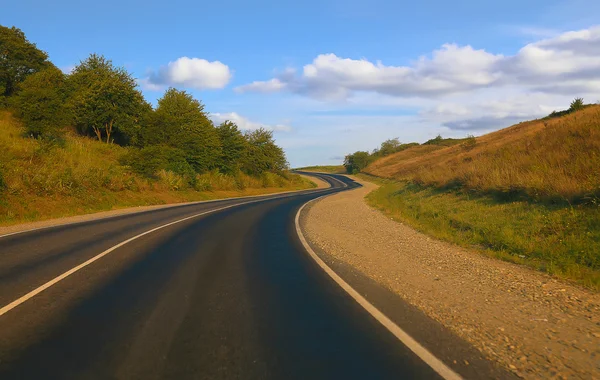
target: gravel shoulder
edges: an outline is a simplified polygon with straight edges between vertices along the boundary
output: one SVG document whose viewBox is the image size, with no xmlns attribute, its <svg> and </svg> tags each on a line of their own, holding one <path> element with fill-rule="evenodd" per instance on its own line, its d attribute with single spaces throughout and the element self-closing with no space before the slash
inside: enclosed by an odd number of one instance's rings
<svg viewBox="0 0 600 380">
<path fill-rule="evenodd" d="M 396 294 L 473 345 L 485 356 L 521 377 L 530 379 L 547 378 L 600 378 L 600 295 L 520 266 L 486 257 L 473 251 L 431 238 L 403 224 L 389 219 L 365 203 L 364 197 L 378 186 L 353 177 L 365 187 L 326 197 L 314 203 L 306 211 L 302 228 L 308 240 L 329 256 L 353 268 Z"/>
</svg>

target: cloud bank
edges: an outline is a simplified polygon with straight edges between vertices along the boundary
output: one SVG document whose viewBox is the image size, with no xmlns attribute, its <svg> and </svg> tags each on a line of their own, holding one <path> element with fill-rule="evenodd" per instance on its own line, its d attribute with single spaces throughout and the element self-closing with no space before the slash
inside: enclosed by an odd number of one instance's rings
<svg viewBox="0 0 600 380">
<path fill-rule="evenodd" d="M 399 97 L 417 96 L 436 97 L 484 88 L 517 85 L 527 87 L 534 91 L 558 93 L 587 92 L 600 91 L 600 25 L 585 30 L 564 33 L 556 37 L 541 40 L 524 46 L 514 56 L 506 56 L 455 44 L 445 44 L 429 56 L 421 57 L 409 66 L 386 66 L 381 61 L 373 62 L 363 59 L 340 58 L 334 54 L 321 54 L 299 72 L 289 69 L 278 76 L 266 81 L 258 81 L 235 88 L 239 92 L 273 92 L 286 91 L 326 100 L 347 98 L 358 92 L 370 92 Z"/>
<path fill-rule="evenodd" d="M 365 99 L 372 99 L 371 107 L 387 103 L 389 109 L 395 107 L 417 109 L 420 121 L 436 123 L 450 129 L 460 131 L 486 131 L 509 126 L 515 122 L 545 115 L 556 109 L 565 109 L 573 97 L 582 96 L 589 102 L 597 101 L 600 96 L 600 25 L 583 30 L 560 33 L 523 46 L 513 55 L 496 54 L 467 45 L 445 44 L 427 56 L 420 57 L 407 66 L 391 66 L 378 61 L 340 57 L 334 54 L 321 54 L 300 69 L 289 68 L 268 81 L 257 81 L 235 88 L 238 93 L 271 93 L 284 92 L 296 94 L 325 103 L 334 103 L 356 108 Z"/>
</svg>

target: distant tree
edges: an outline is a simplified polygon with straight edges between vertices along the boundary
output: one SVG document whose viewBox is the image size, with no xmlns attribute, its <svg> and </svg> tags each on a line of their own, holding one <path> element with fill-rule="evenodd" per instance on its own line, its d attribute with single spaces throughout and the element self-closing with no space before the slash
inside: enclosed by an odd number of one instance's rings
<svg viewBox="0 0 600 380">
<path fill-rule="evenodd" d="M 569 110 L 570 112 L 574 112 L 580 110 L 584 108 L 584 102 L 583 98 L 576 98 L 571 102 Z"/>
<path fill-rule="evenodd" d="M 260 174 L 267 171 L 276 172 L 284 171 L 289 167 L 283 149 L 276 145 L 273 138 L 273 132 L 262 128 L 254 130 L 245 133 L 248 144 L 242 163 L 242 169 L 249 174 L 254 175 Z"/>
<path fill-rule="evenodd" d="M 119 135 L 123 144 L 139 127 L 140 120 L 149 107 L 138 88 L 135 79 L 123 68 L 115 67 L 111 61 L 100 55 L 92 54 L 74 69 L 68 80 L 69 90 L 71 94 L 70 103 L 76 125 L 80 133 L 87 135 L 95 135 L 99 141 L 110 143 L 114 141 L 115 135 Z"/>
<path fill-rule="evenodd" d="M 11 96 L 18 90 L 18 86 L 27 76 L 46 68 L 53 66 L 48 60 L 47 54 L 36 47 L 37 46 L 27 40 L 24 33 L 19 29 L 15 27 L 10 28 L 0 25 L 0 94 L 6 97 Z"/>
<path fill-rule="evenodd" d="M 183 150 L 186 154 L 186 158 L 195 171 L 199 173 L 217 168 L 221 158 L 221 148 L 218 133 L 204 111 L 204 105 L 186 92 L 169 88 L 158 102 L 158 106 L 151 117 L 151 121 L 143 132 L 143 141 L 147 145 L 165 144 Z"/>
<path fill-rule="evenodd" d="M 27 77 L 20 85 L 20 90 L 15 97 L 14 104 L 17 114 L 21 119 L 25 126 L 27 134 L 36 138 L 43 137 L 49 137 L 58 135 L 63 127 L 70 121 L 65 105 L 66 96 L 65 85 L 65 76 L 60 70 L 52 66 L 37 72 Z"/>
<path fill-rule="evenodd" d="M 399 140 L 399 138 L 392 138 L 394 139 L 389 139 L 382 142 L 380 147 L 378 153 L 381 156 L 386 156 L 396 152 L 402 144 Z"/>
<path fill-rule="evenodd" d="M 353 174 L 357 173 L 361 171 L 369 165 L 372 160 L 372 156 L 368 152 L 362 151 L 358 151 L 354 153 L 346 156 L 345 155 L 344 165 L 348 173 Z"/>
<path fill-rule="evenodd" d="M 247 149 L 248 144 L 245 137 L 238 128 L 236 124 L 230 121 L 225 121 L 216 128 L 221 144 L 222 151 L 220 167 L 221 171 L 230 174 L 235 173 L 241 168 L 241 161 Z"/>
</svg>

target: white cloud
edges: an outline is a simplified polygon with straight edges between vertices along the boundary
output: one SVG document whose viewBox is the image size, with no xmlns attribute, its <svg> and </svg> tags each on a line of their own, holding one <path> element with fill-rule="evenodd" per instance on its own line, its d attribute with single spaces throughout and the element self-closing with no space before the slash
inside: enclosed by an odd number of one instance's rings
<svg viewBox="0 0 600 380">
<path fill-rule="evenodd" d="M 167 86 L 178 86 L 203 90 L 204 89 L 218 89 L 223 88 L 228 84 L 232 77 L 232 73 L 229 67 L 219 61 L 210 62 L 204 59 L 196 58 L 181 57 L 174 61 L 170 62 L 165 66 L 162 66 L 158 71 L 150 73 L 150 75 L 139 82 L 146 88 L 153 90 Z"/>
<path fill-rule="evenodd" d="M 373 62 L 363 59 L 354 59 L 339 57 L 334 54 L 320 54 L 299 73 L 289 70 L 268 81 L 258 81 L 235 88 L 239 92 L 271 92 L 286 91 L 324 100 L 336 100 L 349 98 L 360 92 L 371 92 L 398 97 L 414 97 L 435 98 L 493 87 L 498 88 L 517 85 L 526 90 L 553 93 L 593 92 L 600 91 L 600 25 L 584 30 L 565 33 L 526 45 L 513 56 L 505 56 L 454 44 L 446 44 L 427 57 L 420 57 L 411 66 L 386 66 L 381 61 Z"/>
<path fill-rule="evenodd" d="M 230 121 L 234 123 L 242 130 L 255 130 L 261 128 L 277 132 L 288 132 L 292 131 L 292 127 L 286 124 L 282 124 L 270 125 L 251 121 L 235 112 L 228 113 L 212 113 L 210 116 L 213 121 L 219 124 L 225 121 Z"/>
</svg>

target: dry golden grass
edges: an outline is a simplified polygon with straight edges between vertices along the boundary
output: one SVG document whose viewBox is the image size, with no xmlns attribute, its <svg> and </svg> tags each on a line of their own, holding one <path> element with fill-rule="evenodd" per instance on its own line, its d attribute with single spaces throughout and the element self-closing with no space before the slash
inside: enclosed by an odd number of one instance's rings
<svg viewBox="0 0 600 380">
<path fill-rule="evenodd" d="M 600 193 L 600 106 L 591 106 L 583 110 L 560 118 L 526 122 L 492 133 L 477 138 L 474 145 L 461 144 L 449 147 L 417 146 L 379 160 L 370 165 L 364 172 L 380 177 L 407 180 L 426 185 L 432 185 L 436 187 L 460 187 L 481 192 L 496 192 L 525 194 L 535 198 L 555 197 L 571 201 L 592 198 L 597 199 Z"/>
<path fill-rule="evenodd" d="M 234 177 L 215 172 L 198 175 L 194 185 L 190 185 L 190 181 L 175 173 L 164 171 L 158 173 L 158 180 L 151 180 L 138 175 L 119 163 L 120 157 L 127 153 L 127 149 L 113 144 L 100 143 L 95 140 L 70 134 L 65 135 L 64 141 L 52 143 L 23 137 L 22 125 L 8 112 L 0 110 L 0 224 L 4 225 L 56 217 L 61 217 L 125 207 L 211 199 L 308 188 L 315 186 L 296 175 L 291 175 L 287 178 L 268 172 L 258 178 L 240 174 Z"/>
</svg>

